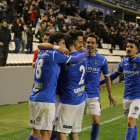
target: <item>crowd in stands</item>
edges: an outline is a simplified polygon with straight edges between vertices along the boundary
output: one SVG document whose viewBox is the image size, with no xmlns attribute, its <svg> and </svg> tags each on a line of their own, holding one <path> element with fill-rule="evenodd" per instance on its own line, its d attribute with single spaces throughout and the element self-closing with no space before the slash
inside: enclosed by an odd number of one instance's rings
<svg viewBox="0 0 140 140">
<path fill-rule="evenodd" d="M 56 5 L 47 3 L 44 3 L 44 0 L 10 0 L 4 1 L 6 0 L 0 0 L 0 22 L 5 19 L 6 19 L 9 25 L 11 32 L 14 33 L 15 50 L 14 53 L 24 53 L 24 49 L 27 49 L 26 53 L 32 53 L 33 38 L 34 34 L 40 44 L 42 41 L 42 37 L 44 32 L 52 32 L 59 31 L 65 33 L 72 29 L 82 30 L 84 37 L 90 33 L 94 33 L 94 34 L 98 35 L 99 39 L 99 47 L 102 47 L 102 43 L 112 44 L 112 48 L 115 48 L 115 45 L 119 45 L 120 49 L 124 51 L 128 38 L 134 39 L 140 42 L 140 26 L 137 27 L 132 24 L 121 22 L 115 18 L 112 14 L 108 14 L 103 19 L 103 15 L 102 11 L 93 9 L 91 12 L 88 12 L 86 8 L 83 11 L 79 12 L 78 6 L 74 2 L 68 3 L 63 1 L 58 3 L 56 0 Z M 38 21 L 40 21 L 40 28 L 37 28 Z M 73 16 L 69 20 L 68 16 Z M 1 26 L 2 29 L 2 23 Z"/>
</svg>

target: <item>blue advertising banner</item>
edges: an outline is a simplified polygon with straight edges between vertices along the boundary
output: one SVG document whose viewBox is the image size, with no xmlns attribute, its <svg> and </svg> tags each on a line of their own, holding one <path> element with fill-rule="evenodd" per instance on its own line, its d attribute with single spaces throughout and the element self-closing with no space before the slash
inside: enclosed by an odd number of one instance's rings
<svg viewBox="0 0 140 140">
<path fill-rule="evenodd" d="M 79 6 L 79 10 L 81 11 L 85 9 L 86 7 L 88 12 L 89 12 L 93 10 L 94 9 L 96 10 L 101 9 L 99 10 L 103 12 L 103 18 L 108 14 L 112 13 L 112 16 L 114 14 L 113 11 L 113 9 L 109 9 L 109 8 L 98 5 L 84 0 L 80 0 Z"/>
</svg>

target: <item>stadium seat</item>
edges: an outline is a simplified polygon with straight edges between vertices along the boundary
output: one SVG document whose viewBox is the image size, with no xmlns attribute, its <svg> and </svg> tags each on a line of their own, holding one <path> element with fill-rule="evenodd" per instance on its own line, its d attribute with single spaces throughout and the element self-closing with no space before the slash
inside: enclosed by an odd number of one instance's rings
<svg viewBox="0 0 140 140">
<path fill-rule="evenodd" d="M 97 49 L 98 53 L 102 55 L 110 55 L 110 51 L 107 49 Z"/>
<path fill-rule="evenodd" d="M 13 44 L 9 44 L 9 51 L 14 51 L 15 49 L 15 42 L 10 42 Z"/>
<path fill-rule="evenodd" d="M 119 56 L 104 56 L 107 58 L 108 62 L 116 62 L 117 63 L 121 62 L 121 57 Z"/>
<path fill-rule="evenodd" d="M 14 58 L 13 59 L 13 54 L 9 53 L 8 52 L 7 64 L 8 65 L 9 65 L 13 64 Z"/>
<path fill-rule="evenodd" d="M 115 50 L 120 50 L 120 49 L 119 45 L 115 45 Z"/>
<path fill-rule="evenodd" d="M 111 44 L 107 44 L 107 49 L 111 49 Z"/>
<path fill-rule="evenodd" d="M 103 50 L 104 49 L 108 49 L 108 45 L 104 43 L 102 43 Z"/>
<path fill-rule="evenodd" d="M 125 56 L 126 54 L 126 52 L 122 50 L 113 50 L 113 55 Z"/>
</svg>

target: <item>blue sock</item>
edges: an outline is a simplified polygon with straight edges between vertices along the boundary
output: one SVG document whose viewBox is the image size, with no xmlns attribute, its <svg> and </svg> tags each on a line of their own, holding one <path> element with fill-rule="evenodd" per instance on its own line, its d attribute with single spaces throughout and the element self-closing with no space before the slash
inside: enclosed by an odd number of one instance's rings
<svg viewBox="0 0 140 140">
<path fill-rule="evenodd" d="M 50 139 L 51 140 L 57 140 L 56 136 L 54 132 L 53 131 Z"/>
<path fill-rule="evenodd" d="M 135 129 L 134 131 L 134 128 L 127 128 L 127 130 L 125 140 L 132 140 L 134 133 Z"/>
<path fill-rule="evenodd" d="M 29 140 L 38 140 L 38 138 L 34 137 L 30 134 L 28 138 L 26 139 Z"/>
<path fill-rule="evenodd" d="M 98 135 L 99 131 L 99 129 L 100 125 L 92 124 L 91 135 L 91 136 L 90 140 L 97 140 Z"/>
<path fill-rule="evenodd" d="M 134 130 L 135 128 L 134 134 L 132 140 L 138 140 L 137 133 L 138 135 L 138 131 L 137 126 L 136 124 L 135 126 Z"/>
</svg>

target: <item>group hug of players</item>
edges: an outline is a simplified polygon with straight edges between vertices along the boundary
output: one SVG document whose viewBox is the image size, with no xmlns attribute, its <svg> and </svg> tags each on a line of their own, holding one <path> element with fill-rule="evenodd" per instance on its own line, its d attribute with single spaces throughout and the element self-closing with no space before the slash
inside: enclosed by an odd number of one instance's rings
<svg viewBox="0 0 140 140">
<path fill-rule="evenodd" d="M 46 140 L 67 140 L 66 134 L 69 134 L 69 140 L 78 140 L 78 134 L 81 130 L 84 111 L 85 105 L 89 108 L 92 120 L 92 124 L 90 140 L 97 140 L 100 124 L 100 116 L 101 112 L 99 96 L 99 85 L 106 83 L 106 85 L 108 92 L 109 101 L 115 106 L 117 102 L 112 96 L 111 85 L 111 81 L 117 77 L 123 72 L 125 81 L 125 90 L 123 100 L 123 104 L 124 114 L 127 119 L 127 124 L 128 124 L 126 133 L 125 140 L 138 140 L 137 135 L 138 132 L 136 122 L 140 113 L 140 58 L 136 54 L 138 53 L 139 45 L 135 40 L 128 40 L 126 48 L 126 56 L 120 63 L 116 71 L 109 75 L 109 71 L 107 59 L 95 51 L 98 46 L 97 42 L 97 36 L 91 33 L 86 37 L 86 42 L 83 48 L 83 32 L 73 29 L 66 34 L 58 32 L 52 33 L 49 35 L 44 33 L 42 40 L 44 42 L 38 45 L 37 55 L 37 59 L 35 67 L 34 76 L 34 86 L 29 99 L 30 123 L 31 128 L 32 126 L 32 131 L 27 140 L 39 140 L 37 139 Z M 101 70 L 105 78 L 100 82 L 100 78 Z"/>
</svg>

